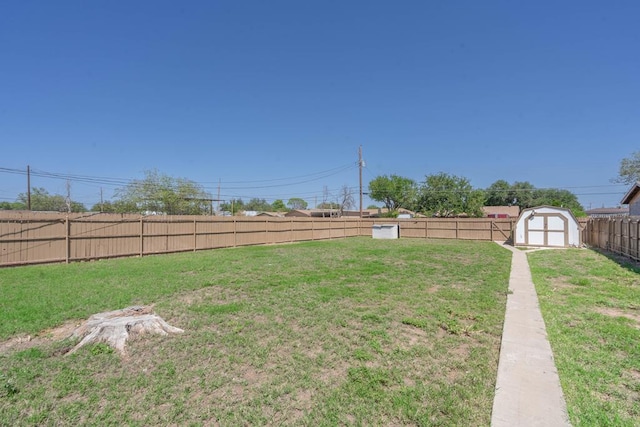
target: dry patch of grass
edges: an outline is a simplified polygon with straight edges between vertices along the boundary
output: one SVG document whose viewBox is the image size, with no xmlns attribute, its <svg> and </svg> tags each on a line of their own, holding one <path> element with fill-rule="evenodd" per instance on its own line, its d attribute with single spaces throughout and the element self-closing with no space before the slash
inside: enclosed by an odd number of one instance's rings
<svg viewBox="0 0 640 427">
<path fill-rule="evenodd" d="M 89 290 L 101 288 L 105 283 L 129 283 L 133 276 L 146 286 L 118 287 L 129 295 L 126 299 L 104 293 L 101 309 L 115 309 L 135 303 L 155 304 L 155 311 L 171 324 L 186 330 L 183 335 L 166 337 L 149 336 L 128 343 L 128 359 L 122 359 L 106 346 L 91 346 L 65 358 L 58 352 L 70 343 L 40 342 L 31 347 L 4 347 L 0 354 L 0 384 L 10 391 L 0 393 L 0 424 L 76 424 L 81 423 L 151 425 L 165 424 L 212 425 L 488 425 L 490 417 L 511 256 L 509 252 L 492 243 L 410 240 L 384 241 L 360 238 L 336 241 L 238 249 L 52 267 L 48 286 L 61 286 L 79 278 Z M 0 270 L 0 287 L 9 279 L 34 288 L 39 277 L 50 275 L 47 267 L 29 267 L 22 269 Z M 52 328 L 59 318 L 76 319 L 78 311 L 72 307 L 48 319 L 14 321 L 16 335 L 32 333 L 30 328 L 49 323 Z M 90 292 L 78 292 L 76 303 L 94 305 Z M 67 302 L 52 301 L 60 308 Z"/>
<path fill-rule="evenodd" d="M 595 310 L 597 313 L 612 317 L 619 317 L 628 319 L 633 321 L 634 327 L 640 328 L 640 313 L 631 312 L 630 310 L 627 311 L 616 308 L 606 307 L 600 307 Z"/>
<path fill-rule="evenodd" d="M 582 425 L 635 426 L 640 418 L 640 377 L 637 373 L 640 360 L 640 316 L 637 311 L 640 298 L 640 271 L 636 266 L 612 259 L 590 250 L 567 250 L 563 251 L 542 251 L 528 255 L 542 310 L 565 396 L 571 421 L 574 426 Z"/>
</svg>

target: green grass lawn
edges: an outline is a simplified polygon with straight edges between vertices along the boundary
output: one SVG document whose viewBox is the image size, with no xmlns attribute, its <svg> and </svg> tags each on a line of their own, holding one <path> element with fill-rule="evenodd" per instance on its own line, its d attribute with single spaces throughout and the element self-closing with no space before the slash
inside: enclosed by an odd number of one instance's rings
<svg viewBox="0 0 640 427">
<path fill-rule="evenodd" d="M 571 423 L 575 426 L 640 426 L 640 269 L 617 262 L 593 251 L 576 249 L 563 251 L 540 251 L 528 255 L 533 277 L 568 407 Z"/>
<path fill-rule="evenodd" d="M 0 425 L 73 425 L 77 424 L 116 425 L 489 425 L 511 258 L 510 252 L 491 242 L 384 240 L 353 238 L 342 240 L 242 248 L 98 262 L 0 269 Z M 135 305 L 155 304 L 155 312 L 186 333 L 164 337 L 150 336 L 128 342 L 128 357 L 124 359 L 103 344 L 88 346 L 68 357 L 61 354 L 73 343 L 52 341 L 2 348 L 1 342 L 28 334 L 45 338 L 49 329 L 73 319 L 81 320 L 95 313 Z"/>
</svg>

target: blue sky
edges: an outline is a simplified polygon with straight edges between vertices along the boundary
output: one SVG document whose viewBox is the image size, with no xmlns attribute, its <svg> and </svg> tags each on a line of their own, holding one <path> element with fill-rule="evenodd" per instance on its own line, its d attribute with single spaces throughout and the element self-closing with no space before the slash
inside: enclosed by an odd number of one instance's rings
<svg viewBox="0 0 640 427">
<path fill-rule="evenodd" d="M 621 159 L 640 149 L 640 3 L 636 1 L 347 1 L 30 1 L 4 1 L 0 15 L 0 180 L 0 201 L 13 199 L 26 189 L 26 177 L 12 170 L 33 168 L 32 186 L 44 187 L 51 193 L 65 194 L 65 175 L 111 178 L 115 180 L 71 180 L 71 197 L 90 206 L 100 200 L 100 189 L 108 200 L 116 187 L 153 169 L 200 183 L 215 196 L 221 181 L 221 198 L 305 198 L 311 205 L 322 200 L 325 187 L 334 198 L 342 186 L 358 187 L 357 150 L 361 144 L 365 160 L 364 183 L 381 174 L 397 174 L 423 182 L 425 175 L 444 172 L 468 178 L 474 187 L 485 188 L 497 180 L 528 181 L 540 188 L 566 188 L 577 194 L 585 208 L 617 205 L 628 188 L 609 182 L 616 176 Z M 43 178 L 42 172 L 56 173 L 64 179 Z"/>
</svg>

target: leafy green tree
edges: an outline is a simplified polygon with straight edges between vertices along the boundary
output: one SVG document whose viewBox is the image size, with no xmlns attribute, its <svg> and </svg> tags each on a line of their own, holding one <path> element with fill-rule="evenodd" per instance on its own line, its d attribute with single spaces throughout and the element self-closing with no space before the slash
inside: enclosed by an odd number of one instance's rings
<svg viewBox="0 0 640 427">
<path fill-rule="evenodd" d="M 126 201 L 116 200 L 113 204 L 114 211 L 117 213 L 141 213 L 141 212 L 135 203 Z"/>
<path fill-rule="evenodd" d="M 93 205 L 90 210 L 92 212 L 115 213 L 116 211 L 114 205 L 111 201 L 102 201 L 104 202 L 99 202 Z"/>
<path fill-rule="evenodd" d="M 576 217 L 586 216 L 584 209 L 578 200 L 577 196 L 568 190 L 564 189 L 536 189 L 534 192 L 534 203 L 536 206 L 545 205 L 567 208 L 571 210 Z"/>
<path fill-rule="evenodd" d="M 640 181 L 640 150 L 632 153 L 630 157 L 625 158 L 621 160 L 618 175 L 619 176 L 612 181 L 614 182 L 626 184 L 632 184 Z"/>
<path fill-rule="evenodd" d="M 228 202 L 221 203 L 220 208 L 223 211 L 229 212 L 233 215 L 234 215 L 239 212 L 246 210 L 245 205 L 245 204 L 242 199 L 232 199 L 230 200 L 232 201 Z"/>
<path fill-rule="evenodd" d="M 272 207 L 265 199 L 253 198 L 244 206 L 244 210 L 251 211 L 263 212 L 267 211 L 271 211 Z"/>
<path fill-rule="evenodd" d="M 85 212 L 87 209 L 83 204 L 72 200 L 71 199 L 67 205 L 67 198 L 61 195 L 56 194 L 54 195 L 49 194 L 47 190 L 41 187 L 36 188 L 34 187 L 31 191 L 31 210 L 36 211 L 45 211 L 68 212 L 70 207 L 71 212 Z M 18 197 L 18 202 L 26 207 L 28 203 L 28 195 L 25 193 L 20 193 Z"/>
<path fill-rule="evenodd" d="M 468 179 L 441 172 L 442 173 L 427 176 L 421 188 L 419 202 L 420 210 L 430 216 L 450 217 L 462 214 L 466 214 L 473 217 L 478 217 L 482 216 L 482 212 L 481 208 L 484 202 L 484 194 L 482 190 L 473 189 Z"/>
<path fill-rule="evenodd" d="M 523 209 L 536 206 L 537 204 L 535 198 L 535 188 L 530 182 L 524 181 L 526 182 L 515 182 L 511 187 L 510 196 L 509 196 L 512 201 L 512 205 L 516 205 Z"/>
<path fill-rule="evenodd" d="M 381 175 L 369 182 L 369 197 L 374 200 L 384 203 L 385 207 L 390 211 L 396 211 L 401 208 L 411 209 L 416 202 L 417 190 L 416 182 L 411 179 L 395 175 L 385 176 L 387 175 Z"/>
<path fill-rule="evenodd" d="M 0 210 L 22 210 L 26 209 L 26 205 L 24 203 L 20 202 L 14 202 L 2 201 L 4 202 L 0 202 Z"/>
<path fill-rule="evenodd" d="M 132 213 L 139 214 L 144 212 L 134 203 L 125 201 L 117 200 L 115 201 L 105 201 L 101 203 L 97 203 L 92 206 L 91 210 L 92 212 L 115 213 Z"/>
<path fill-rule="evenodd" d="M 308 205 L 306 201 L 300 198 L 290 198 L 287 203 L 288 206 L 292 209 L 307 209 Z"/>
<path fill-rule="evenodd" d="M 209 212 L 210 201 L 206 200 L 211 198 L 210 194 L 206 193 L 199 184 L 184 178 L 175 178 L 161 173 L 156 170 L 146 171 L 144 179 L 134 180 L 125 187 L 116 190 L 117 201 L 121 202 L 124 206 L 136 206 L 138 211 L 145 212 L 149 211 L 173 215 L 191 215 L 204 214 Z"/>
<path fill-rule="evenodd" d="M 378 209 L 380 208 L 376 205 L 371 204 L 373 205 L 368 205 L 366 209 L 369 210 L 373 210 Z"/>
<path fill-rule="evenodd" d="M 288 210 L 282 199 L 276 199 L 271 205 L 272 210 L 278 212 L 284 212 L 288 211 Z"/>
<path fill-rule="evenodd" d="M 503 180 L 498 180 L 489 186 L 485 191 L 485 205 L 490 206 L 510 206 L 514 204 L 513 195 L 511 191 L 511 185 L 507 181 Z"/>
</svg>

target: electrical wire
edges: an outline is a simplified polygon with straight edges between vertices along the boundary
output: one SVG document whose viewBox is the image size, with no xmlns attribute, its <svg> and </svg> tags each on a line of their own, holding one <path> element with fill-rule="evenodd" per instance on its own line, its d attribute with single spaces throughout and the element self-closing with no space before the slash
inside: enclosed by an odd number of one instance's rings
<svg viewBox="0 0 640 427">
<path fill-rule="evenodd" d="M 318 172 L 293 177 L 248 181 L 237 181 L 225 182 L 225 188 L 234 190 L 239 189 L 257 189 L 283 187 L 302 184 L 319 180 L 353 169 L 357 167 L 357 163 L 351 163 L 334 168 Z M 62 180 L 68 180 L 72 182 L 77 182 L 99 184 L 115 186 L 123 186 L 144 181 L 139 179 L 129 179 L 69 174 L 65 174 L 53 172 L 49 172 L 36 169 L 31 169 L 30 174 L 34 176 Z M 226 184 L 240 184 L 276 182 L 290 180 L 301 179 L 302 180 L 280 184 L 252 186 L 229 186 Z M 28 175 L 25 170 L 0 167 L 0 172 L 22 175 Z M 211 181 L 199 182 L 193 181 L 197 184 L 203 186 L 206 184 L 220 184 Z"/>
<path fill-rule="evenodd" d="M 270 188 L 281 188 L 295 186 L 325 179 L 354 169 L 358 167 L 357 161 L 346 164 L 325 170 L 290 177 L 258 180 L 236 181 L 224 182 L 224 188 L 226 192 L 230 191 L 234 193 L 223 194 L 219 196 L 230 200 L 243 198 L 250 199 L 255 198 L 276 200 L 289 197 L 323 197 L 323 191 L 301 193 L 273 194 L 259 196 L 236 193 L 236 190 L 246 190 L 241 193 Z M 31 176 L 79 183 L 121 188 L 132 186 L 144 185 L 144 179 L 131 179 L 62 173 L 45 171 L 33 168 L 28 172 Z M 26 176 L 28 171 L 21 169 L 0 167 L 0 173 L 12 174 Z M 219 185 L 223 182 L 215 182 L 209 181 L 199 182 L 191 181 L 206 191 L 215 192 L 219 187 L 206 186 L 203 184 L 215 184 Z M 269 185 L 242 185 L 252 183 L 274 183 Z M 340 190 L 322 190 L 333 193 Z M 240 184 L 230 186 L 227 184 Z"/>
<path fill-rule="evenodd" d="M 258 190 L 282 188 L 305 184 L 325 179 L 358 168 L 358 162 L 353 162 L 321 171 L 289 177 L 257 180 L 215 182 L 209 181 L 198 182 L 192 181 L 204 190 L 212 193 L 218 190 L 220 185 L 224 184 L 225 193 L 219 196 L 227 200 L 252 199 L 276 200 L 293 197 L 308 198 L 321 198 L 325 199 L 342 190 L 336 189 L 308 192 L 267 194 L 259 196 L 250 193 Z M 144 179 L 133 179 L 52 172 L 35 169 L 31 169 L 29 173 L 35 177 L 69 181 L 75 183 L 79 183 L 121 188 L 132 185 L 140 185 L 144 184 Z M 598 185 L 566 186 L 551 188 L 522 188 L 496 189 L 491 191 L 498 193 L 519 193 L 538 190 L 576 190 L 626 188 L 626 184 L 609 184 L 607 185 Z M 624 195 L 624 190 L 601 192 L 583 192 L 571 193 L 577 196 Z M 26 176 L 28 171 L 21 169 L 0 167 L 0 173 L 12 174 Z M 375 177 L 369 168 L 365 166 L 362 170 L 374 179 Z M 348 191 L 359 192 L 359 187 L 347 187 Z M 430 190 L 435 193 L 448 192 L 450 190 Z M 12 200 L 3 196 L 0 200 Z M 248 185 L 258 183 L 268 185 Z"/>
</svg>

